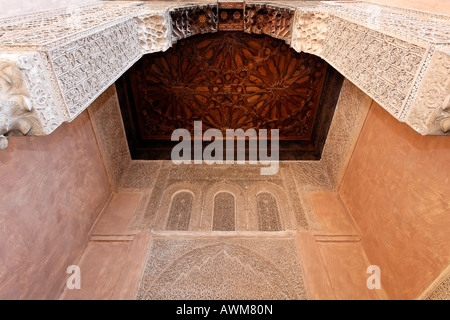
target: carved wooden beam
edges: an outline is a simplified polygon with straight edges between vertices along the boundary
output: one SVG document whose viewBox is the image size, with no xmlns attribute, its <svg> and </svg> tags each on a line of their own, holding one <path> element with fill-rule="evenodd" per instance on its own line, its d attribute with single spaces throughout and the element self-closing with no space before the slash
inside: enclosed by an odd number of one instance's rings
<svg viewBox="0 0 450 320">
<path fill-rule="evenodd" d="M 59 101 L 56 92 L 52 89 L 51 81 L 47 75 L 49 65 L 44 60 L 42 56 L 38 53 L 24 53 L 20 54 L 12 53 L 0 53 L 0 149 L 4 149 L 8 146 L 8 142 L 5 136 L 20 135 L 44 135 L 53 132 L 64 120 L 64 115 L 58 105 Z"/>
<path fill-rule="evenodd" d="M 219 22 L 219 31 L 244 31 L 244 1 L 219 1 L 219 12 L 218 16 Z"/>
<path fill-rule="evenodd" d="M 170 15 L 172 23 L 172 38 L 173 42 L 198 34 L 210 33 L 218 31 L 217 18 L 217 12 L 218 8 L 217 4 L 197 4 L 179 8 L 175 8 L 170 11 Z"/>
<path fill-rule="evenodd" d="M 291 41 L 291 24 L 293 20 L 295 12 L 295 8 L 285 8 L 268 4 L 246 4 L 245 9 L 245 26 L 244 31 L 248 33 L 265 34 L 285 41 L 289 44 Z"/>
<path fill-rule="evenodd" d="M 7 136 L 19 134 L 38 135 L 49 134 L 64 122 L 71 121 L 91 104 L 99 95 L 144 54 L 167 50 L 177 40 L 201 33 L 208 33 L 220 30 L 244 30 L 249 33 L 263 33 L 286 41 L 296 50 L 318 55 L 329 63 L 400 121 L 405 122 L 419 133 L 437 135 L 449 134 L 450 24 L 450 16 L 373 4 L 362 1 L 298 1 L 275 2 L 265 1 L 228 1 L 224 0 L 185 4 L 173 2 L 104 1 L 85 6 L 72 7 L 0 20 L 0 148 L 7 148 Z"/>
</svg>

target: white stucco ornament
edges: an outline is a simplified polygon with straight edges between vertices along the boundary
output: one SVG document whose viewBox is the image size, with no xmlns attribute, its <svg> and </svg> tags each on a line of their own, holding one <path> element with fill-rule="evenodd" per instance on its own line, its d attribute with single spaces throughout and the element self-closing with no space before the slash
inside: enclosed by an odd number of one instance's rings
<svg viewBox="0 0 450 320">
<path fill-rule="evenodd" d="M 64 122 L 70 122 L 84 110 L 144 54 L 168 50 L 176 40 L 196 34 L 220 30 L 217 17 L 221 2 L 213 1 L 197 3 L 113 1 L 98 1 L 91 4 L 42 12 L 0 20 L 0 150 L 8 146 L 7 137 L 13 135 L 48 135 Z M 449 110 L 446 104 L 450 91 L 450 16 L 415 10 L 373 4 L 362 1 L 291 1 L 281 2 L 259 1 L 242 2 L 243 11 L 255 6 L 269 8 L 271 13 L 278 11 L 286 14 L 282 21 L 274 20 L 270 27 L 272 36 L 284 39 L 293 49 L 320 56 L 372 98 L 398 120 L 404 122 L 423 135 L 449 135 Z M 244 25 L 245 32 L 260 29 Z M 248 24 L 251 19 L 246 19 L 243 24 Z"/>
</svg>

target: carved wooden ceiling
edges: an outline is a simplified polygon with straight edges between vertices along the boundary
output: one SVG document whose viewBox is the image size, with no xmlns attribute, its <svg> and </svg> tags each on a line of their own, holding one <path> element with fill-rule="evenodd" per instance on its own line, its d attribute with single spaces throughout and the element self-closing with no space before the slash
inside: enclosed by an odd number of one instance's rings
<svg viewBox="0 0 450 320">
<path fill-rule="evenodd" d="M 152 159 L 161 157 L 157 152 L 152 155 L 151 148 L 160 149 L 166 141 L 170 146 L 170 136 L 175 129 L 184 128 L 193 132 L 194 121 L 199 120 L 203 121 L 203 129 L 216 128 L 223 131 L 225 137 L 225 129 L 279 129 L 280 139 L 285 141 L 281 149 L 297 150 L 294 159 L 316 159 L 320 157 L 321 147 L 316 144 L 324 142 L 336 101 L 337 95 L 333 98 L 328 97 L 323 88 L 326 82 L 341 84 L 335 71 L 333 77 L 327 76 L 327 70 L 333 69 L 321 59 L 313 55 L 295 52 L 283 41 L 264 35 L 252 35 L 242 32 L 220 32 L 200 35 L 179 41 L 171 48 L 165 52 L 146 55 L 133 66 L 117 83 L 128 138 L 132 155 L 136 158 Z M 146 152 L 132 152 L 140 149 Z"/>
</svg>

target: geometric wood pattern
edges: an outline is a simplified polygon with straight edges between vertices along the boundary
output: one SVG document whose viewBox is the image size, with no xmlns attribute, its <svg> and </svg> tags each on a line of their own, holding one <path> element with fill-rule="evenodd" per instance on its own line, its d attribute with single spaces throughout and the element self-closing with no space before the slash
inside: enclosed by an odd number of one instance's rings
<svg viewBox="0 0 450 320">
<path fill-rule="evenodd" d="M 224 133 L 225 129 L 280 129 L 280 160 L 316 160 L 320 159 L 344 77 L 319 57 L 305 53 L 298 53 L 286 45 L 286 39 L 278 39 L 262 34 L 246 34 L 252 30 L 240 31 L 222 31 L 206 34 L 199 34 L 186 39 L 181 39 L 168 51 L 145 55 L 116 82 L 117 90 L 132 159 L 169 160 L 173 146 L 178 143 L 169 140 L 174 129 L 183 128 L 193 131 L 194 120 L 203 121 L 203 130 L 216 127 Z M 271 29 L 261 29 L 265 32 Z"/>
<path fill-rule="evenodd" d="M 269 5 L 263 4 L 246 4 L 245 10 L 244 27 L 244 31 L 248 33 L 263 34 L 270 35 L 271 37 L 284 40 L 286 43 L 290 43 L 291 39 L 291 23 L 294 19 L 295 10 L 287 8 L 275 8 Z"/>
<path fill-rule="evenodd" d="M 244 31 L 244 3 L 242 2 L 240 3 L 226 2 L 219 3 L 218 20 L 218 27 L 219 31 Z"/>
<path fill-rule="evenodd" d="M 216 128 L 222 131 L 224 135 L 227 128 L 236 129 L 280 129 L 280 139 L 297 140 L 310 140 L 327 65 L 323 60 L 312 55 L 296 52 L 282 41 L 264 35 L 258 36 L 237 32 L 220 32 L 193 37 L 187 40 L 180 41 L 165 53 L 158 53 L 145 56 L 132 67 L 130 74 L 138 121 L 138 125 L 143 139 L 169 139 L 174 129 L 183 128 L 193 131 L 194 120 L 203 121 L 203 129 Z"/>
</svg>

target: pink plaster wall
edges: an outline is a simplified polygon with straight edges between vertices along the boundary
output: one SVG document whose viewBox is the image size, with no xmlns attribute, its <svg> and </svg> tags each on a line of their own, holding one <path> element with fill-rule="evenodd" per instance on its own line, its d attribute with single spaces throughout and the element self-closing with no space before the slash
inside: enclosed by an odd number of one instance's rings
<svg viewBox="0 0 450 320">
<path fill-rule="evenodd" d="M 391 299 L 415 299 L 420 295 L 450 262 L 450 175 L 449 171 L 450 157 L 450 136 L 422 136 L 403 123 L 398 122 L 377 104 L 373 103 L 360 136 L 342 183 L 340 193 L 359 227 L 362 234 L 362 244 L 370 262 L 381 267 L 381 283 Z"/>
<path fill-rule="evenodd" d="M 84 112 L 71 123 L 64 124 L 49 136 L 39 137 L 12 137 L 8 148 L 0 153 L 0 299 L 57 299 L 62 291 L 68 276 L 65 271 L 69 265 L 76 264 L 88 242 L 88 233 L 111 194 L 111 189 L 87 112 Z"/>
</svg>

